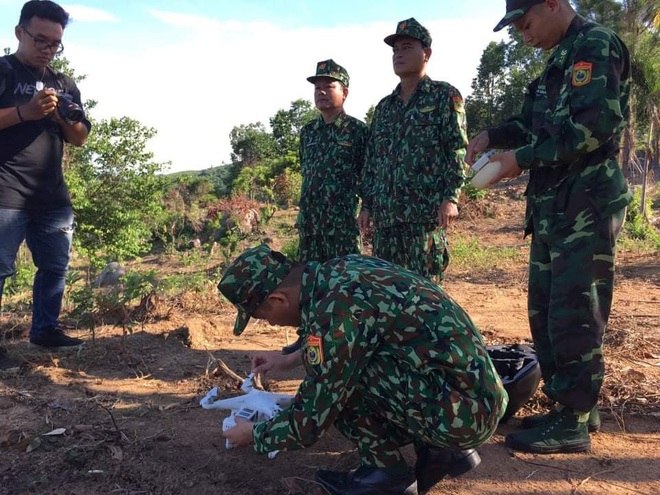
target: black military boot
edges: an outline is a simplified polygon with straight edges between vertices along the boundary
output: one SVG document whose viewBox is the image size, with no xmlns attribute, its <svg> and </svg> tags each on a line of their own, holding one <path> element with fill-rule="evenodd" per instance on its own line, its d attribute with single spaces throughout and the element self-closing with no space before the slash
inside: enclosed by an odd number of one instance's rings
<svg viewBox="0 0 660 495">
<path fill-rule="evenodd" d="M 320 470 L 316 472 L 316 479 L 331 495 L 418 495 L 414 472 L 410 471 L 405 475 L 395 476 L 388 474 L 386 469 L 362 466 L 350 472 L 343 472 Z"/>
<path fill-rule="evenodd" d="M 419 495 L 424 495 L 436 484 L 447 476 L 455 477 L 464 474 L 479 465 L 481 461 L 480 457 L 476 450 L 472 449 L 466 450 L 457 450 L 445 448 L 433 447 L 425 445 L 420 448 L 415 448 L 417 455 L 417 461 L 415 465 L 415 474 L 417 481 L 417 488 Z"/>
</svg>

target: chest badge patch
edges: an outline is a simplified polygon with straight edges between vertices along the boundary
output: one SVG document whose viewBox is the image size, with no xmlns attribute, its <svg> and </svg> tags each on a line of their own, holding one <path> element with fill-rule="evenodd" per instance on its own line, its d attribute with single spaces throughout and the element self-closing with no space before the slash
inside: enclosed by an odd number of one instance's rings
<svg viewBox="0 0 660 495">
<path fill-rule="evenodd" d="M 592 70 L 593 64 L 588 62 L 581 61 L 575 64 L 573 68 L 572 83 L 573 87 L 579 87 L 584 86 L 590 83 L 592 79 Z"/>
<path fill-rule="evenodd" d="M 315 336 L 309 336 L 307 339 L 307 345 L 306 356 L 307 362 L 311 365 L 318 365 L 323 363 L 323 349 L 322 338 Z"/>
</svg>

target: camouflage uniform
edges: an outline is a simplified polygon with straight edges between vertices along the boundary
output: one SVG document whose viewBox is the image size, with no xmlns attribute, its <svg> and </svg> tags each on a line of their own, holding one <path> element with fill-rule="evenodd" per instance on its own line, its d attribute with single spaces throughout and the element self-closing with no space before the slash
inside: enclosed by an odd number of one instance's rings
<svg viewBox="0 0 660 495">
<path fill-rule="evenodd" d="M 441 280 L 449 261 L 445 230 L 438 228 L 438 211 L 444 199 L 457 203 L 460 190 L 464 182 L 465 156 L 467 142 L 464 106 L 460 92 L 448 83 L 435 81 L 424 75 L 409 102 L 405 103 L 400 96 L 400 84 L 391 94 L 380 101 L 374 112 L 363 177 L 364 183 L 363 208 L 369 211 L 375 226 L 373 255 L 406 267 L 426 277 Z M 410 36 L 420 40 L 426 46 L 430 46 L 431 40 L 426 30 L 412 18 L 399 24 L 397 34 L 386 37 L 387 44 L 393 44 L 397 36 Z"/>
<path fill-rule="evenodd" d="M 321 115 L 301 130 L 299 154 L 303 179 L 297 224 L 299 231 L 299 261 L 326 261 L 336 257 L 360 252 L 359 239 L 356 216 L 361 173 L 364 161 L 364 154 L 368 133 L 367 125 L 342 111 L 332 123 L 326 123 Z M 349 87 L 349 76 L 345 69 L 331 60 L 318 62 L 316 74 L 307 79 L 313 83 L 320 77 L 330 77 Z"/>
<path fill-rule="evenodd" d="M 304 448 L 311 445 L 334 424 L 345 437 L 356 442 L 362 466 L 387 467 L 403 461 L 398 447 L 413 442 L 463 449 L 481 445 L 491 436 L 506 408 L 508 398 L 485 348 L 481 335 L 465 312 L 441 289 L 426 279 L 380 259 L 350 255 L 324 264 L 308 263 L 303 274 L 300 303 L 303 343 L 303 360 L 307 372 L 291 406 L 269 421 L 256 423 L 253 432 L 255 450 L 260 453 Z M 231 265 L 218 288 L 239 307 L 240 332 L 246 318 L 272 288 L 264 288 L 256 279 L 283 279 L 276 257 L 265 245 L 248 251 Z"/>
<path fill-rule="evenodd" d="M 581 413 L 591 410 L 596 404 L 604 373 L 602 338 L 610 311 L 613 288 L 615 244 L 631 195 L 616 159 L 621 132 L 626 125 L 629 111 L 630 79 L 629 54 L 623 42 L 610 30 L 576 16 L 563 39 L 551 57 L 543 74 L 529 86 L 521 114 L 502 126 L 488 130 L 491 147 L 514 149 L 519 166 L 530 171 L 527 199 L 526 234 L 533 234 L 530 257 L 528 302 L 529 320 L 545 383 L 544 390 L 551 399 Z"/>
<path fill-rule="evenodd" d="M 366 124 L 342 112 L 333 123 L 326 124 L 321 116 L 305 126 L 301 132 L 300 145 L 300 158 L 303 180 L 301 192 L 300 209 L 297 222 L 300 234 L 300 261 L 324 261 L 348 254 L 359 253 L 359 235 L 355 216 L 357 211 L 359 180 L 364 160 L 364 149 L 367 140 L 368 130 Z"/>
</svg>

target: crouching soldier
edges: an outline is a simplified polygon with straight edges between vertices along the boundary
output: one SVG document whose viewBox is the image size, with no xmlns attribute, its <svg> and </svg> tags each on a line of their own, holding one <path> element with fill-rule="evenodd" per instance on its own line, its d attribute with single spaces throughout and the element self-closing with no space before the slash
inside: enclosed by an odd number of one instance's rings
<svg viewBox="0 0 660 495">
<path fill-rule="evenodd" d="M 224 434 L 237 447 L 252 444 L 258 453 L 310 447 L 331 425 L 356 444 L 361 464 L 352 472 L 317 471 L 316 478 L 331 494 L 423 494 L 447 475 L 460 476 L 481 462 L 475 449 L 493 434 L 509 400 L 486 350 L 482 337 L 467 314 L 436 284 L 403 268 L 375 258 L 350 255 L 324 263 L 298 264 L 263 245 L 247 250 L 230 264 L 217 288 L 239 309 L 233 333 L 240 334 L 252 316 L 276 325 L 300 327 L 303 340 L 302 349 L 287 357 L 273 353 L 258 363 L 259 371 L 280 370 L 301 361 L 307 371 L 292 404 L 270 421 L 239 424 Z M 413 442 L 418 456 L 414 471 L 406 464 L 398 448 Z"/>
</svg>

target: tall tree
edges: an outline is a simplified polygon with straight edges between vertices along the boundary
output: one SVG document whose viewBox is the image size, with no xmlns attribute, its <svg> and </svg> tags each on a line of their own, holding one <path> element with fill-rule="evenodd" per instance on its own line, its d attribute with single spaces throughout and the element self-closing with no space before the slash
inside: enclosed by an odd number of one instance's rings
<svg viewBox="0 0 660 495">
<path fill-rule="evenodd" d="M 491 42 L 482 53 L 476 77 L 472 81 L 472 93 L 466 100 L 467 121 L 468 129 L 477 132 L 502 120 L 506 116 L 501 115 L 502 98 L 506 89 L 506 58 L 507 44 L 503 41 L 499 43 Z"/>
<path fill-rule="evenodd" d="M 290 152 L 298 150 L 299 134 L 303 126 L 318 116 L 318 112 L 309 100 L 299 99 L 292 102 L 288 110 L 280 109 L 270 120 L 273 137 L 276 143 L 277 154 L 281 157 L 285 156 Z"/>
<path fill-rule="evenodd" d="M 508 32 L 512 41 L 496 43 L 491 41 L 482 54 L 476 77 L 472 81 L 472 93 L 466 100 L 466 108 L 468 128 L 471 134 L 477 133 L 484 128 L 500 123 L 519 112 L 523 96 L 529 83 L 541 73 L 548 55 L 530 47 L 523 42 L 522 38 L 512 27 Z"/>
<path fill-rule="evenodd" d="M 276 153 L 276 146 L 272 135 L 266 131 L 265 126 L 260 122 L 245 125 L 235 126 L 230 133 L 230 142 L 232 150 L 231 158 L 233 163 L 238 164 L 242 167 L 247 166 L 253 166 L 262 160 L 269 158 L 274 157 Z"/>
</svg>

